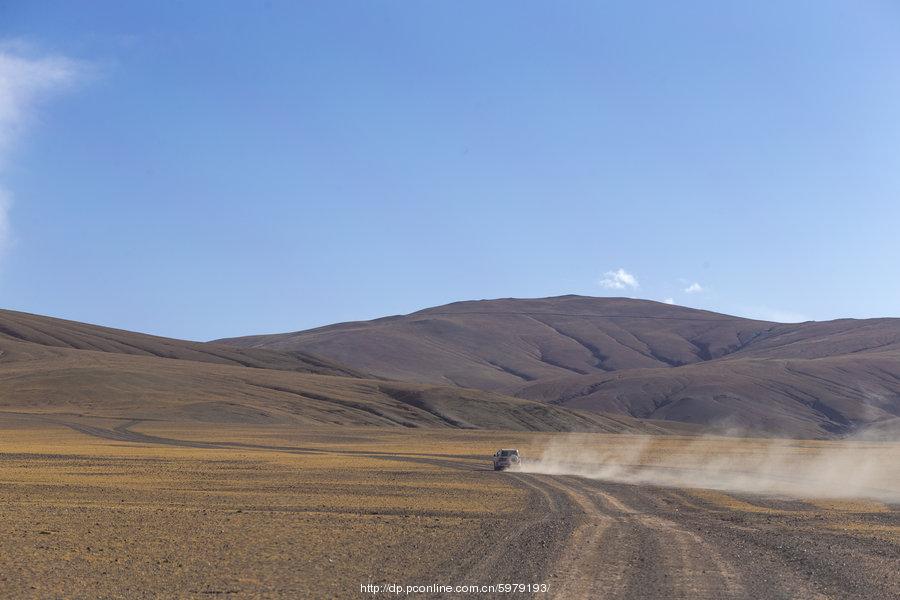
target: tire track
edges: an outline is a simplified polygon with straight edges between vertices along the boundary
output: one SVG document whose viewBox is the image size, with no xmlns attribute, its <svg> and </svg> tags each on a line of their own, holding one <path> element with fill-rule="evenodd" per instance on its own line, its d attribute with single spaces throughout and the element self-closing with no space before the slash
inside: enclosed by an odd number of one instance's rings
<svg viewBox="0 0 900 600">
<path fill-rule="evenodd" d="M 686 491 L 675 492 L 670 490 L 667 495 L 660 494 L 654 498 L 655 503 L 677 502 L 686 496 L 694 501 L 681 503 L 683 521 L 695 529 L 703 529 L 725 549 L 740 549 L 754 560 L 747 565 L 767 565 L 756 570 L 756 578 L 770 581 L 790 597 L 803 598 L 898 598 L 900 588 L 900 545 L 853 531 L 856 526 L 865 526 L 871 519 L 870 515 L 855 515 L 841 525 L 836 521 L 827 521 L 809 505 L 777 499 L 751 498 L 755 509 L 751 512 L 729 509 L 689 495 Z M 897 524 L 898 518 L 896 513 L 881 516 L 882 525 Z M 734 495 L 739 499 L 746 495 Z"/>
<path fill-rule="evenodd" d="M 598 510 L 596 499 L 571 483 L 572 478 L 556 478 L 548 476 L 548 484 L 571 497 L 584 516 L 573 532 L 568 545 L 557 561 L 558 581 L 551 591 L 554 598 L 603 598 L 620 580 L 621 571 L 615 570 L 615 565 L 629 562 L 636 554 L 636 547 L 627 540 L 620 538 L 621 531 L 617 530 L 615 517 Z"/>
<path fill-rule="evenodd" d="M 554 590 L 555 598 L 706 598 L 741 597 L 744 593 L 744 587 L 735 569 L 711 545 L 696 534 L 678 526 L 671 520 L 641 512 L 625 503 L 621 498 L 575 477 L 558 477 L 553 485 L 567 492 L 586 513 L 587 519 L 573 534 L 569 548 L 560 561 L 565 570 L 561 585 Z"/>
<path fill-rule="evenodd" d="M 543 598 L 594 598 L 632 600 L 640 598 L 793 598 L 819 600 L 827 598 L 895 598 L 900 587 L 900 546 L 858 533 L 841 533 L 809 504 L 756 498 L 726 506 L 712 503 L 688 490 L 607 482 L 570 476 L 503 473 L 505 481 L 527 493 L 526 507 L 519 513 L 483 517 L 480 530 L 467 550 L 456 550 L 434 573 L 435 579 L 469 584 L 516 583 L 548 583 L 551 594 L 533 594 Z M 180 440 L 135 432 L 131 428 L 142 421 L 130 420 L 109 428 L 53 418 L 34 416 L 91 436 L 126 443 L 175 445 L 191 448 L 266 450 L 301 454 L 320 453 L 357 455 L 389 460 L 427 464 L 444 469 L 474 471 L 471 458 L 440 455 L 405 454 L 207 441 Z M 895 515 L 850 522 L 873 527 L 898 523 Z M 752 512 L 740 510 L 743 505 L 756 507 Z"/>
<path fill-rule="evenodd" d="M 705 506 L 704 501 L 685 491 L 587 480 L 581 480 L 580 485 L 611 496 L 634 511 L 633 520 L 639 528 L 631 536 L 640 540 L 642 559 L 632 565 L 620 565 L 639 574 L 640 586 L 619 593 L 615 590 L 597 597 L 622 598 L 656 597 L 675 598 L 791 598 L 820 600 L 826 598 L 896 598 L 900 580 L 896 566 L 900 557 L 897 546 L 837 533 L 824 526 L 821 517 L 810 516 L 805 512 L 780 510 L 775 513 L 745 513 L 720 506 Z M 757 499 L 760 505 L 785 506 L 785 501 Z"/>
<path fill-rule="evenodd" d="M 499 537 L 489 536 L 490 544 L 485 553 L 473 557 L 459 566 L 455 571 L 454 578 L 467 584 L 516 583 L 546 582 L 556 564 L 556 558 L 569 542 L 580 519 L 577 506 L 566 492 L 559 489 L 542 478 L 509 473 L 509 478 L 516 486 L 529 491 L 529 499 L 525 510 L 519 516 L 521 523 Z"/>
</svg>

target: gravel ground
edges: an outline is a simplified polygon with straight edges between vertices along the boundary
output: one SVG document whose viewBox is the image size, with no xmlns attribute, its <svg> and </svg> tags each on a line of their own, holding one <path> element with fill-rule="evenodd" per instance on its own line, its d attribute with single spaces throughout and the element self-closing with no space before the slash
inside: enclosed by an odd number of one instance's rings
<svg viewBox="0 0 900 600">
<path fill-rule="evenodd" d="M 135 422 L 91 420 L 48 429 L 0 429 L 0 598 L 324 598 L 405 597 L 360 591 L 360 584 L 448 584 L 452 585 L 547 584 L 546 593 L 424 594 L 406 597 L 589 598 L 832 598 L 889 599 L 900 597 L 900 507 L 877 502 L 809 500 L 614 483 L 576 477 L 491 471 L 480 446 L 498 442 L 493 434 L 354 431 L 344 430 L 315 434 L 252 429 L 167 430 L 163 424 L 135 433 Z M 533 439 L 520 436 L 503 442 L 520 443 Z"/>
</svg>

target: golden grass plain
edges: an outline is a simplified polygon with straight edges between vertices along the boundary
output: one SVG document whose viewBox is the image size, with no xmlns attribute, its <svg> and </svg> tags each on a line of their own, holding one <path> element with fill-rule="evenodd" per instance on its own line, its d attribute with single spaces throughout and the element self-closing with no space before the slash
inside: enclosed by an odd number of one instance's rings
<svg viewBox="0 0 900 600">
<path fill-rule="evenodd" d="M 498 447 L 517 446 L 525 456 L 536 456 L 560 439 L 571 440 L 570 434 L 339 427 L 302 429 L 281 426 L 195 425 L 142 421 L 127 430 L 175 443 L 145 443 L 96 437 L 72 428 L 10 417 L 0 421 L 0 596 L 45 598 L 234 597 L 360 597 L 359 584 L 386 582 L 430 582 L 453 570 L 460 557 L 487 551 L 511 529 L 528 503 L 527 491 L 504 473 L 490 471 L 489 455 Z M 796 526 L 841 531 L 854 536 L 874 536 L 900 545 L 900 532 L 896 526 L 870 523 L 869 515 L 897 511 L 897 506 L 871 500 L 814 498 L 796 509 Z M 679 492 L 696 502 L 738 515 L 781 510 L 721 491 L 686 489 Z M 653 437 L 648 457 L 676 454 L 698 442 L 695 438 Z M 703 439 L 713 450 L 754 453 L 764 440 Z M 636 436 L 583 434 L 578 439 L 597 448 L 616 449 Z M 94 419 L 91 426 L 112 432 L 118 421 Z M 794 451 L 806 452 L 828 442 L 798 442 Z M 189 447 L 179 443 L 203 443 L 210 447 Z"/>
</svg>

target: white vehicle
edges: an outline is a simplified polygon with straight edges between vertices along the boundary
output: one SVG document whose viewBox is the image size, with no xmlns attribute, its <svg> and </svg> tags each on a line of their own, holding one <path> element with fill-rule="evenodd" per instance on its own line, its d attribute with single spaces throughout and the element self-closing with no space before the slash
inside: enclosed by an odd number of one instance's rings
<svg viewBox="0 0 900 600">
<path fill-rule="evenodd" d="M 500 449 L 492 457 L 493 466 L 495 471 L 507 469 L 516 466 L 520 465 L 520 457 L 517 449 Z"/>
</svg>

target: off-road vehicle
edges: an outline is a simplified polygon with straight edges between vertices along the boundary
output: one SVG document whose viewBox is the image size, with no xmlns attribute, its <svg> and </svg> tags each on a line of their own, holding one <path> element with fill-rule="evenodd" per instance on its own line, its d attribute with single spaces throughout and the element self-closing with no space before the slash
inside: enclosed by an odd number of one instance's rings
<svg viewBox="0 0 900 600">
<path fill-rule="evenodd" d="M 492 459 L 494 470 L 502 470 L 510 468 L 510 467 L 519 466 L 520 462 L 520 457 L 517 449 L 500 449 L 493 455 Z"/>
</svg>

